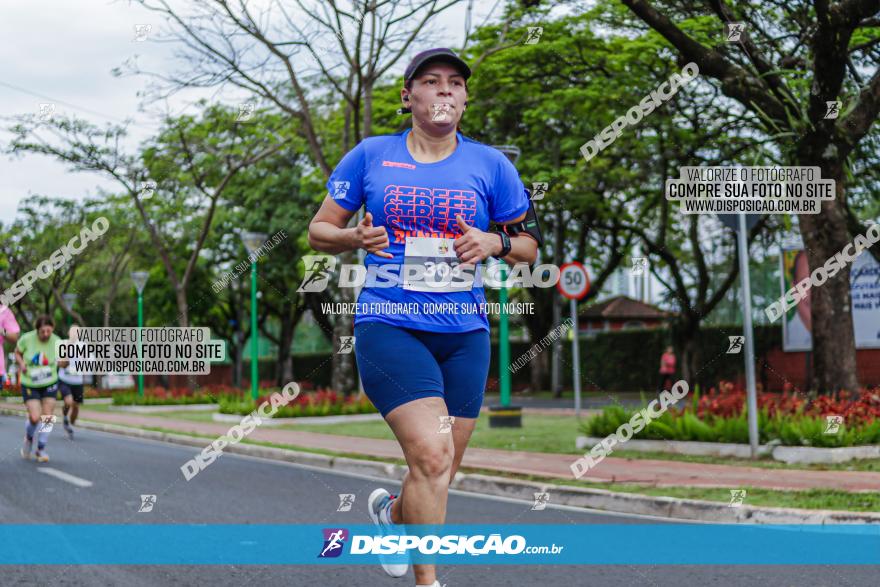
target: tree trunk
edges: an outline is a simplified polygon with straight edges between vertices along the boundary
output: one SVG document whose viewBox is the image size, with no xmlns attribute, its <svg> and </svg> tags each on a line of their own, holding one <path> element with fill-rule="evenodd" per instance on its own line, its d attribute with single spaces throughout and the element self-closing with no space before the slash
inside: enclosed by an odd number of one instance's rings
<svg viewBox="0 0 880 587">
<path fill-rule="evenodd" d="M 341 314 L 336 317 L 333 326 L 332 354 L 331 367 L 332 371 L 331 378 L 331 388 L 339 393 L 347 395 L 355 390 L 356 384 L 356 378 L 353 352 L 345 353 L 338 353 L 342 336 L 353 336 L 353 323 L 352 316 L 348 314 Z M 339 292 L 339 298 L 341 302 L 354 302 L 354 297 L 352 288 L 342 288 Z M 354 262 L 355 256 L 353 250 L 340 255 L 340 261 L 345 264 Z"/>
<path fill-rule="evenodd" d="M 345 353 L 338 353 L 342 336 L 349 336 L 353 334 L 352 317 L 347 314 L 339 314 L 335 322 L 333 330 L 334 336 L 333 344 L 331 388 L 339 393 L 347 395 L 355 390 L 356 383 L 354 369 L 353 352 Z"/>
<path fill-rule="evenodd" d="M 547 358 L 549 353 L 540 352 L 535 359 L 531 362 L 530 381 L 530 392 L 535 393 L 540 392 L 545 386 L 547 367 Z"/>
<path fill-rule="evenodd" d="M 111 308 L 117 293 L 118 279 L 114 278 L 111 282 L 108 294 L 105 300 L 103 310 L 103 323 L 104 327 L 109 327 L 111 314 Z"/>
<path fill-rule="evenodd" d="M 373 103 L 373 81 L 371 75 L 369 73 L 364 81 L 363 120 L 363 125 L 362 138 L 367 138 L 372 136 L 372 127 L 373 115 L 372 111 Z"/>
<path fill-rule="evenodd" d="M 233 386 L 239 389 L 242 385 L 243 367 L 243 352 L 241 336 L 239 331 L 235 331 L 235 342 L 233 346 Z"/>
<path fill-rule="evenodd" d="M 286 298 L 283 304 L 281 315 L 281 329 L 278 346 L 278 353 L 276 365 L 276 384 L 282 387 L 292 380 L 292 363 L 291 350 L 295 325 L 294 306 L 293 302 Z"/>
<path fill-rule="evenodd" d="M 179 326 L 184 327 L 189 327 L 188 316 L 188 311 L 187 296 L 185 286 L 177 287 L 175 292 L 178 309 L 180 313 L 178 317 Z M 196 375 L 186 375 L 187 387 L 189 391 L 194 392 L 197 386 Z"/>
<path fill-rule="evenodd" d="M 834 393 L 840 390 L 857 391 L 859 387 L 857 371 L 853 321 L 851 311 L 850 264 L 820 286 L 815 286 L 807 292 L 807 297 L 799 303 L 810 303 L 812 345 L 813 349 L 813 375 L 810 384 L 812 389 L 821 393 Z M 836 200 L 822 202 L 822 215 L 799 215 L 799 224 L 811 272 L 822 265 L 851 242 L 841 204 L 845 195 L 844 174 L 842 163 L 826 164 L 822 167 L 822 179 L 835 179 Z M 808 158 L 799 165 L 816 165 L 817 158 Z"/>
<path fill-rule="evenodd" d="M 699 369 L 700 352 L 698 341 L 699 320 L 695 321 L 685 318 L 677 329 L 677 344 L 680 355 L 679 370 L 680 374 L 680 378 L 686 381 L 691 389 L 694 389 L 700 382 L 696 380 Z M 657 357 L 653 369 L 655 373 L 659 373 L 659 357 Z"/>
<path fill-rule="evenodd" d="M 553 320 L 553 303 L 557 294 L 555 289 L 530 288 L 529 292 L 530 300 L 533 304 L 534 312 L 523 315 L 523 321 L 527 328 L 530 344 L 536 345 L 557 326 Z M 536 358 L 529 363 L 530 381 L 529 392 L 536 392 L 546 388 L 548 366 L 549 360 L 547 355 L 552 355 L 552 348 L 541 349 Z M 513 360 L 518 359 L 514 355 Z"/>
<path fill-rule="evenodd" d="M 177 287 L 175 293 L 176 303 L 179 311 L 178 322 L 178 326 L 183 327 L 189 327 L 188 318 L 188 314 L 187 295 L 184 287 Z"/>
</svg>

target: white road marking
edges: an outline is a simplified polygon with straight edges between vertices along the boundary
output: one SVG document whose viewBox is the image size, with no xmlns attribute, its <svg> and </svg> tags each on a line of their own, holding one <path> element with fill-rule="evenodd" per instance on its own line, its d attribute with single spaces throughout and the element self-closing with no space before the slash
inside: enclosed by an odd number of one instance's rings
<svg viewBox="0 0 880 587">
<path fill-rule="evenodd" d="M 38 471 L 52 476 L 61 480 L 83 488 L 91 487 L 93 484 L 92 482 L 81 478 L 50 467 L 39 467 Z"/>
</svg>

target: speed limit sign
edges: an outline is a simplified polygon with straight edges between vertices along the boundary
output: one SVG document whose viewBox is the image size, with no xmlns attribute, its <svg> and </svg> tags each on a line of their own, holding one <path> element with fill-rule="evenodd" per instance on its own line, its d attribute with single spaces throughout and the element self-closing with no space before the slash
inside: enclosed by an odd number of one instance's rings
<svg viewBox="0 0 880 587">
<path fill-rule="evenodd" d="M 584 297 L 588 292 L 590 288 L 590 283 L 588 274 L 586 268 L 579 262 L 575 262 L 564 263 L 560 269 L 560 278 L 557 284 L 557 288 L 561 295 L 572 300 L 578 300 Z"/>
</svg>

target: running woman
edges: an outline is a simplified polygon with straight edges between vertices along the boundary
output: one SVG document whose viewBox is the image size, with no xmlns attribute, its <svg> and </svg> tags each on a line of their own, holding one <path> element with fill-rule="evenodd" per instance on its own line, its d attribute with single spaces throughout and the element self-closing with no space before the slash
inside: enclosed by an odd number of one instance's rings
<svg viewBox="0 0 880 587">
<path fill-rule="evenodd" d="M 62 367 L 58 369 L 59 387 L 63 401 L 63 425 L 69 439 L 73 441 L 74 435 L 74 431 L 73 427 L 78 416 L 79 406 L 83 403 L 84 387 L 84 375 L 77 373 L 72 373 L 66 368 Z M 78 341 L 78 325 L 75 323 L 70 326 L 68 333 L 69 341 L 74 342 Z"/>
<path fill-rule="evenodd" d="M 16 343 L 19 337 L 20 328 L 10 308 L 0 303 L 0 388 L 4 387 L 7 374 L 5 367 L 5 355 L 4 342 Z"/>
<path fill-rule="evenodd" d="M 328 194 L 309 226 L 309 244 L 316 250 L 332 254 L 364 248 L 368 273 L 380 266 L 382 275 L 393 274 L 392 287 L 382 287 L 369 277 L 359 296 L 354 329 L 357 364 L 366 394 L 384 417 L 399 442 L 409 467 L 399 496 L 379 487 L 368 498 L 369 515 L 384 533 L 393 533 L 395 524 L 441 524 L 445 522 L 448 488 L 462 459 L 481 408 L 490 360 L 489 326 L 485 313 L 461 311 L 463 303 L 473 308 L 486 301 L 482 286 L 472 278 L 479 264 L 493 255 L 509 263 L 535 262 L 539 237 L 488 232 L 490 222 L 521 225 L 528 212 L 533 213 L 526 191 L 513 165 L 500 151 L 463 136 L 456 128 L 467 105 L 467 81 L 471 72 L 466 63 L 448 49 L 434 49 L 418 54 L 406 69 L 401 96 L 405 112 L 412 112 L 412 129 L 396 134 L 366 138 L 345 156 L 327 181 Z M 414 565 L 416 586 L 439 586 L 434 565 Z M 446 311 L 433 313 L 404 313 L 386 310 L 394 304 L 436 305 Z M 388 575 L 403 577 L 409 565 L 382 563 Z M 365 206 L 364 219 L 355 227 L 345 228 L 360 207 Z M 451 273 L 455 279 L 436 280 Z"/>
<path fill-rule="evenodd" d="M 54 409 L 58 387 L 57 366 L 67 366 L 68 360 L 56 360 L 56 346 L 60 339 L 54 332 L 54 321 L 48 315 L 40 315 L 35 324 L 35 330 L 22 335 L 17 344 L 15 354 L 21 375 L 23 401 L 27 405 L 28 418 L 24 442 L 21 451 L 22 458 L 30 459 L 35 431 L 39 435 L 36 456 L 37 462 L 47 462 L 49 458 L 45 449 L 54 416 Z"/>
</svg>

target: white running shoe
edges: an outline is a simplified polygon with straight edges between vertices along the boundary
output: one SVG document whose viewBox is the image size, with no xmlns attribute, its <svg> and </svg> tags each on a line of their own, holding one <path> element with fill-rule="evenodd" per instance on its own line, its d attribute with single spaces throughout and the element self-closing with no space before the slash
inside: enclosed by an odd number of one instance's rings
<svg viewBox="0 0 880 587">
<path fill-rule="evenodd" d="M 395 525 L 390 526 L 381 520 L 379 514 L 396 496 L 391 494 L 383 488 L 378 488 L 370 494 L 368 501 L 368 506 L 369 514 L 374 523 L 380 528 L 382 535 L 395 534 L 400 534 Z M 396 578 L 404 576 L 407 572 L 409 567 L 409 563 L 394 563 L 386 562 L 387 557 L 379 555 L 380 562 L 384 571 L 390 576 Z M 399 560 L 399 555 L 395 559 Z"/>
</svg>

